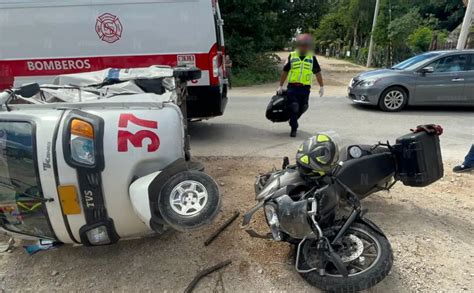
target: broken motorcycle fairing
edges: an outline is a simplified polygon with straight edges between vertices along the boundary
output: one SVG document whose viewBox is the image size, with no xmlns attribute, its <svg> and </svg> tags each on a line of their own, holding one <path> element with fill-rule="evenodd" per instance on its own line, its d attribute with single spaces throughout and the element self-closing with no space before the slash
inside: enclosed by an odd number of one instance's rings
<svg viewBox="0 0 474 293">
<path fill-rule="evenodd" d="M 419 126 L 411 133 L 398 139 L 395 145 L 380 143 L 374 146 L 362 145 L 354 145 L 343 148 L 338 156 L 342 160 L 329 172 L 322 172 L 314 169 L 314 173 L 302 172 L 298 165 L 290 165 L 288 158 L 284 159 L 282 170 L 275 170 L 257 177 L 255 188 L 257 204 L 244 215 L 243 225 L 247 233 L 253 237 L 287 242 L 295 245 L 295 268 L 308 283 L 322 290 L 350 292 L 368 289 L 383 279 L 389 272 L 393 263 L 392 249 L 382 230 L 366 217 L 361 203 L 362 199 L 376 192 L 391 189 L 398 180 L 411 187 L 427 186 L 443 177 L 443 166 L 440 149 L 439 136 L 442 132 L 440 126 Z M 251 228 L 252 218 L 256 212 L 263 209 L 270 233 L 257 232 Z M 341 201 L 351 209 L 350 213 L 343 213 L 339 207 Z M 318 153 L 324 153 L 318 148 Z"/>
</svg>

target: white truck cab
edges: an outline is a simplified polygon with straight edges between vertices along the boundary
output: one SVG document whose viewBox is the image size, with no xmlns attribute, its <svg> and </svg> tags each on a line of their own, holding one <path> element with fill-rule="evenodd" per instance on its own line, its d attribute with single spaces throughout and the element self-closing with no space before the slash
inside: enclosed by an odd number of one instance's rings
<svg viewBox="0 0 474 293">
<path fill-rule="evenodd" d="M 32 84 L 0 94 L 0 227 L 8 233 L 25 238 L 51 239 L 65 243 L 75 243 L 89 246 L 113 244 L 119 240 L 155 233 L 161 233 L 170 228 L 180 230 L 194 229 L 210 222 L 219 210 L 220 198 L 217 184 L 203 172 L 191 170 L 187 160 L 187 150 L 186 120 L 181 107 L 185 102 L 181 95 L 188 79 L 199 79 L 200 71 L 166 68 L 154 66 L 149 68 L 119 70 L 112 69 L 84 74 L 58 76 L 55 85 L 42 85 Z"/>
<path fill-rule="evenodd" d="M 55 76 L 60 75 L 102 70 L 108 68 L 132 68 L 147 67 L 158 64 L 172 66 L 187 66 L 196 67 L 202 70 L 202 79 L 189 81 L 188 118 L 193 119 L 215 117 L 223 114 L 227 103 L 227 84 L 224 59 L 225 49 L 222 20 L 217 0 L 20 0 L 0 0 L 0 90 L 16 87 L 30 82 L 50 83 Z"/>
</svg>

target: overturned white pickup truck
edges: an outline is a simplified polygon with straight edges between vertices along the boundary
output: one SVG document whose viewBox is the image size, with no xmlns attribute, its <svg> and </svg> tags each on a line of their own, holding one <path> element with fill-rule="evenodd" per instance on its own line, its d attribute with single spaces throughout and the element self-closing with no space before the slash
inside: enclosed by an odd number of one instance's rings
<svg viewBox="0 0 474 293">
<path fill-rule="evenodd" d="M 197 228 L 211 221 L 219 211 L 220 197 L 217 184 L 208 176 L 192 167 L 197 165 L 189 163 L 190 156 L 186 124 L 186 81 L 200 78 L 200 70 L 186 68 L 154 67 L 122 70 L 112 69 L 90 73 L 58 76 L 53 85 L 32 84 L 0 93 L 0 227 L 10 234 L 23 238 L 50 239 L 66 243 L 75 243 L 92 246 L 113 244 L 122 239 L 163 232 L 168 229 L 187 230 Z"/>
</svg>

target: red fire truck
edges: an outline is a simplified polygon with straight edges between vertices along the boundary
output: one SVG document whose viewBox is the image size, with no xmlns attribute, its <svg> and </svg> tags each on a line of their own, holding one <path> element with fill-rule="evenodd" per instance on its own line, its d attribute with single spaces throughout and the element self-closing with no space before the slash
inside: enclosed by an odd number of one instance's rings
<svg viewBox="0 0 474 293">
<path fill-rule="evenodd" d="M 109 68 L 122 68 L 147 67 L 152 65 L 187 66 L 195 66 L 202 70 L 202 79 L 189 82 L 188 117 L 192 119 L 216 117 L 223 114 L 227 103 L 227 81 L 225 77 L 223 22 L 217 0 L 67 0 L 0 0 L 0 90 L 31 82 L 52 83 L 52 78 L 56 75 L 99 70 Z"/>
</svg>

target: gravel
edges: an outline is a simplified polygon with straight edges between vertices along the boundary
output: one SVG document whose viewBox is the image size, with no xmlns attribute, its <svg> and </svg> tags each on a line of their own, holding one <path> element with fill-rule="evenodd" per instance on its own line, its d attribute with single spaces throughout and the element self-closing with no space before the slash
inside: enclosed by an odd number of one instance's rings
<svg viewBox="0 0 474 293">
<path fill-rule="evenodd" d="M 289 245 L 250 238 L 235 221 L 210 247 L 204 247 L 204 240 L 237 209 L 244 213 L 254 204 L 253 183 L 256 173 L 281 165 L 280 160 L 272 158 L 213 157 L 201 158 L 209 173 L 220 183 L 223 200 L 223 209 L 213 225 L 192 233 L 171 233 L 165 236 L 125 241 L 113 246 L 93 248 L 65 246 L 55 250 L 43 252 L 30 256 L 21 248 L 22 243 L 17 243 L 13 252 L 0 254 L 0 290 L 11 291 L 141 291 L 182 292 L 198 271 L 230 258 L 234 264 L 203 279 L 197 287 L 197 292 L 270 292 L 315 292 L 314 288 L 310 287 L 299 277 L 291 263 L 291 251 Z M 391 193 L 379 193 L 363 201 L 364 207 L 369 209 L 368 216 L 386 232 L 394 251 L 394 266 L 389 276 L 370 292 L 454 291 L 474 291 L 474 193 L 474 175 L 464 174 L 458 176 L 448 172 L 443 180 L 429 187 L 417 189 L 397 185 Z M 258 229 L 265 229 L 264 217 L 260 213 L 255 224 Z"/>
</svg>

